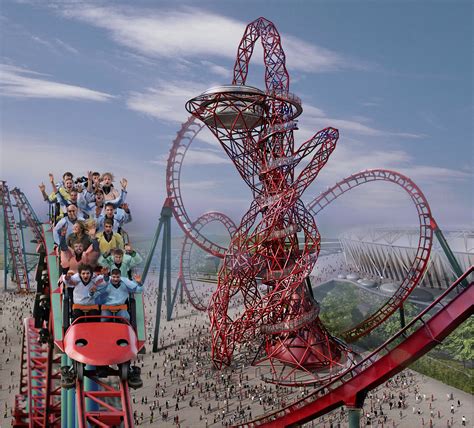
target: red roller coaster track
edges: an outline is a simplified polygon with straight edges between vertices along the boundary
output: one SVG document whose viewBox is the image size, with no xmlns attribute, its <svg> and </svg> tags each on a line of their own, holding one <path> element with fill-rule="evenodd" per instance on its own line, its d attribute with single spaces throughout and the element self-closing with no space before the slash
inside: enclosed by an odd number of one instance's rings
<svg viewBox="0 0 474 428">
<path fill-rule="evenodd" d="M 180 262 L 179 279 L 191 304 L 199 311 L 206 311 L 208 307 L 208 302 L 205 301 L 201 293 L 196 292 L 191 272 L 191 251 L 193 246 L 193 242 L 186 234 L 182 247 Z M 191 226 L 193 230 L 200 233 L 202 228 L 208 224 L 216 221 L 222 223 L 230 235 L 234 234 L 236 227 L 232 220 L 227 216 L 219 212 L 208 212 L 199 217 Z"/>
<path fill-rule="evenodd" d="M 401 306 L 422 278 L 426 270 L 431 252 L 433 240 L 433 226 L 434 222 L 428 202 L 422 192 L 412 180 L 404 175 L 394 171 L 381 169 L 372 169 L 353 174 L 337 183 L 326 191 L 321 194 L 308 204 L 308 208 L 315 216 L 333 201 L 346 192 L 363 184 L 375 181 L 387 181 L 399 185 L 407 192 L 415 205 L 418 215 L 420 235 L 416 254 L 406 277 L 398 289 L 384 305 L 362 322 L 344 333 L 343 337 L 348 341 L 352 342 L 365 335 L 381 324 Z"/>
<path fill-rule="evenodd" d="M 22 247 L 19 230 L 17 225 L 10 200 L 10 193 L 7 185 L 5 181 L 0 181 L 0 194 L 2 202 L 4 218 L 8 240 L 9 248 L 13 267 L 14 277 L 17 284 L 17 290 L 21 292 L 24 291 L 29 291 L 30 287 L 28 274 Z"/>
<path fill-rule="evenodd" d="M 463 280 L 473 273 L 474 266 L 472 266 L 428 307 L 424 310 L 405 327 L 355 366 L 307 396 L 279 410 L 260 417 L 246 424 L 246 427 L 262 426 L 277 427 L 298 426 L 324 414 L 342 405 L 346 405 L 350 407 L 360 407 L 367 392 L 381 384 L 401 371 L 438 344 L 474 312 L 474 282 L 471 277 L 467 287 L 462 286 Z"/>
<path fill-rule="evenodd" d="M 193 223 L 186 211 L 182 198 L 180 185 L 182 165 L 187 151 L 190 145 L 203 126 L 196 123 L 194 118 L 190 117 L 182 126 L 173 142 L 168 158 L 166 179 L 167 193 L 172 203 L 173 214 L 180 227 L 188 238 L 205 251 L 217 257 L 223 258 L 226 250 L 226 248 L 216 244 L 200 233 L 200 228 L 193 227 Z M 235 226 L 231 220 L 227 218 L 225 222 L 231 224 L 235 230 Z M 200 223 L 196 222 L 196 227 Z"/>
<path fill-rule="evenodd" d="M 13 196 L 16 202 L 18 208 L 20 209 L 38 244 L 43 243 L 43 236 L 40 227 L 40 223 L 36 217 L 36 215 L 23 192 L 18 188 L 14 187 L 10 192 Z"/>
<path fill-rule="evenodd" d="M 59 427 L 61 422 L 61 393 L 59 368 L 60 356 L 53 356 L 53 348 L 45 344 L 39 342 L 39 329 L 34 328 L 34 318 L 28 318 L 24 320 L 23 341 L 23 346 L 20 381 L 20 394 L 16 395 L 15 400 L 14 419 L 12 423 L 12 427 L 49 428 Z"/>
</svg>

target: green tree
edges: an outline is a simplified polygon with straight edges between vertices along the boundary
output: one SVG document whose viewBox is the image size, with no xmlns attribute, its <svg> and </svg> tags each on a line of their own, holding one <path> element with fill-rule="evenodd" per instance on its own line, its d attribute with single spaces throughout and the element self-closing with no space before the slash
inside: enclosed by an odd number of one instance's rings
<svg viewBox="0 0 474 428">
<path fill-rule="evenodd" d="M 328 292 L 326 296 L 321 303 L 321 314 L 320 318 L 331 333 L 337 336 L 345 330 L 353 325 L 353 315 L 357 314 L 358 299 L 355 290 L 350 286 L 348 287 L 341 287 L 336 290 Z"/>
<path fill-rule="evenodd" d="M 465 362 L 474 360 L 474 337 L 473 333 L 474 329 L 474 317 L 472 316 L 468 319 L 444 340 L 441 349 L 451 354 L 451 356 L 454 360 L 462 362 L 465 367 Z"/>
<path fill-rule="evenodd" d="M 383 323 L 380 328 L 382 334 L 385 340 L 391 337 L 398 332 L 401 328 L 400 314 L 399 310 L 390 316 L 390 318 Z M 420 311 L 416 306 L 410 303 L 406 302 L 404 303 L 405 321 L 407 325 Z"/>
</svg>

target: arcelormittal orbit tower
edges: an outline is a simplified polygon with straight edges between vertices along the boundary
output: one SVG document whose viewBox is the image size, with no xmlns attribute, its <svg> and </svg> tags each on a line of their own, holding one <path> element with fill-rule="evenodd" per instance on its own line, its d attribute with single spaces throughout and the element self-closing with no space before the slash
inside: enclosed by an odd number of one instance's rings
<svg viewBox="0 0 474 428">
<path fill-rule="evenodd" d="M 185 109 L 202 121 L 218 139 L 240 174 L 251 189 L 254 199 L 232 238 L 219 273 L 217 289 L 213 295 L 209 306 L 212 340 L 212 359 L 217 368 L 230 364 L 237 344 L 251 351 L 254 364 L 270 365 L 272 374 L 267 380 L 281 384 L 294 385 L 326 381 L 353 363 L 353 355 L 343 343 L 329 334 L 319 319 L 319 304 L 313 299 L 311 288 L 307 279 L 317 259 L 320 248 L 320 236 L 314 219 L 301 200 L 304 191 L 313 182 L 335 148 L 339 131 L 330 127 L 323 129 L 296 149 L 293 132 L 297 127 L 296 118 L 302 113 L 301 100 L 289 92 L 289 77 L 279 34 L 272 22 L 264 18 L 259 18 L 248 25 L 238 49 L 232 84 L 212 88 L 188 102 Z M 265 91 L 246 85 L 248 69 L 254 46 L 259 37 L 263 46 L 265 70 Z M 242 303 L 240 313 L 230 309 L 234 303 Z M 296 174 L 296 168 L 304 159 L 306 164 Z"/>
</svg>

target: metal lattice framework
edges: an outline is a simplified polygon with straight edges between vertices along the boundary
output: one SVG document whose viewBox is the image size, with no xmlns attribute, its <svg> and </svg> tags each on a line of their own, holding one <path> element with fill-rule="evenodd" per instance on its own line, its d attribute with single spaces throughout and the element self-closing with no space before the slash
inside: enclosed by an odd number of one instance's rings
<svg viewBox="0 0 474 428">
<path fill-rule="evenodd" d="M 24 320 L 22 363 L 21 368 L 20 393 L 15 398 L 15 405 L 14 418 L 12 426 L 16 427 L 45 428 L 53 428 L 61 426 L 61 399 L 60 374 L 59 370 L 60 356 L 53 356 L 53 348 L 45 344 L 39 342 L 39 329 L 34 328 L 34 318 L 28 318 Z"/>
<path fill-rule="evenodd" d="M 193 222 L 186 211 L 182 197 L 180 184 L 181 180 L 181 172 L 184 159 L 187 151 L 196 136 L 201 130 L 203 126 L 196 123 L 194 117 L 190 117 L 182 126 L 173 142 L 168 158 L 167 165 L 166 183 L 168 198 L 171 200 L 173 213 L 176 220 L 183 231 L 188 238 L 205 251 L 217 257 L 223 258 L 226 250 L 227 249 L 213 242 L 200 233 L 200 228 L 193 227 Z"/>
<path fill-rule="evenodd" d="M 130 400 L 129 388 L 126 380 L 121 380 L 117 378 L 114 382 L 106 382 L 102 381 L 96 377 L 90 377 L 91 381 L 98 385 L 98 390 L 85 391 L 84 382 L 77 380 L 76 393 L 78 420 L 78 428 L 88 428 L 89 426 L 108 427 L 119 426 L 125 428 L 133 428 L 133 413 Z M 97 409 L 90 409 L 86 401 L 89 401 L 97 406 Z M 90 376 L 85 373 L 85 378 Z"/>
<path fill-rule="evenodd" d="M 191 252 L 194 243 L 188 235 L 185 235 L 180 258 L 180 268 L 178 280 L 182 282 L 181 283 L 191 304 L 199 311 L 206 311 L 208 307 L 208 303 L 201 293 L 197 291 L 191 273 Z M 234 222 L 227 216 L 219 212 L 208 212 L 199 217 L 191 226 L 193 230 L 200 233 L 202 228 L 209 224 L 209 223 L 217 221 L 224 225 L 228 233 L 232 236 L 236 229 Z"/>
<path fill-rule="evenodd" d="M 433 242 L 433 228 L 434 222 L 428 202 L 420 189 L 411 179 L 404 175 L 394 171 L 382 169 L 372 169 L 353 174 L 343 179 L 321 194 L 308 204 L 308 208 L 315 216 L 333 201 L 346 192 L 363 184 L 375 181 L 387 181 L 398 185 L 408 193 L 417 210 L 419 223 L 419 238 L 417 251 L 406 276 L 395 293 L 384 305 L 362 322 L 344 333 L 343 337 L 348 341 L 354 341 L 367 334 L 382 323 L 396 311 L 408 297 L 424 275 L 428 264 Z"/>
<path fill-rule="evenodd" d="M 29 202 L 23 192 L 19 188 L 15 187 L 10 192 L 13 196 L 17 205 L 18 209 L 22 212 L 24 217 L 34 236 L 37 243 L 43 243 L 43 236 L 40 227 L 40 222 Z"/>
<path fill-rule="evenodd" d="M 0 194 L 2 202 L 4 218 L 8 240 L 10 254 L 13 266 L 14 275 L 18 291 L 29 291 L 30 286 L 28 274 L 22 245 L 20 235 L 13 211 L 10 199 L 10 193 L 7 185 L 5 181 L 0 181 Z"/>
<path fill-rule="evenodd" d="M 441 342 L 447 336 L 474 313 L 474 285 L 473 276 L 474 266 L 472 266 L 460 277 L 442 294 L 408 324 L 383 344 L 350 369 L 340 375 L 321 387 L 313 390 L 306 396 L 280 409 L 268 413 L 246 423 L 245 427 L 263 426 L 272 428 L 279 427 L 299 426 L 327 413 L 341 405 L 360 408 L 368 391 L 382 384 L 401 371 Z"/>
<path fill-rule="evenodd" d="M 255 355 L 255 363 L 269 362 L 272 369 L 273 381 L 288 384 L 298 384 L 296 373 L 303 372 L 309 375 L 313 383 L 329 379 L 348 364 L 352 364 L 351 354 L 343 344 L 331 337 L 321 324 L 317 315 L 317 306 L 305 281 L 313 267 L 320 249 L 320 238 L 314 219 L 299 198 L 314 180 L 336 146 L 338 131 L 333 128 L 323 129 L 295 150 L 293 131 L 296 127 L 295 119 L 302 111 L 300 100 L 289 92 L 289 78 L 278 32 L 273 24 L 264 18 L 259 18 L 248 25 L 239 47 L 232 85 L 213 88 L 188 102 L 185 108 L 203 122 L 217 138 L 254 195 L 254 199 L 233 236 L 219 273 L 217 290 L 212 297 L 209 309 L 211 324 L 213 363 L 218 368 L 230 364 L 236 345 L 264 339 Z M 266 92 L 245 85 L 249 62 L 257 39 L 263 42 Z M 245 310 L 231 318 L 228 307 L 235 299 L 242 299 Z M 302 160 L 310 156 L 309 162 L 295 178 L 295 168 Z"/>
<path fill-rule="evenodd" d="M 182 126 L 172 144 L 167 162 L 166 177 L 167 195 L 176 221 L 185 234 L 185 239 L 182 246 L 180 262 L 180 269 L 177 281 L 184 289 L 191 303 L 197 310 L 205 311 L 208 304 L 195 291 L 191 275 L 189 260 L 193 243 L 208 253 L 222 259 L 227 248 L 213 242 L 201 233 L 201 228 L 212 221 L 220 221 L 231 235 L 236 229 L 234 222 L 224 214 L 216 212 L 206 213 L 193 222 L 186 211 L 181 192 L 181 174 L 184 158 L 191 144 L 198 133 L 202 130 L 203 125 L 197 124 L 195 118 L 191 116 Z"/>
</svg>

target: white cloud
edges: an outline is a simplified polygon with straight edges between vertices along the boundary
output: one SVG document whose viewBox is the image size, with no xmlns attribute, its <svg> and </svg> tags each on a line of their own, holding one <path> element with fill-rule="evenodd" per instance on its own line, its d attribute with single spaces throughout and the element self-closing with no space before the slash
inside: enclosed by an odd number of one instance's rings
<svg viewBox="0 0 474 428">
<path fill-rule="evenodd" d="M 112 95 L 79 86 L 71 85 L 52 81 L 37 77 L 42 75 L 32 71 L 6 64 L 0 64 L 0 92 L 5 96 L 21 98 L 48 98 L 78 100 L 88 100 L 104 102 L 114 98 Z"/>
<path fill-rule="evenodd" d="M 207 88 L 203 85 L 201 86 L 195 82 L 183 81 L 169 81 L 158 80 L 156 86 L 147 88 L 144 92 L 131 92 L 126 102 L 128 107 L 131 109 L 162 120 L 166 120 L 176 122 L 182 122 L 187 119 L 188 114 L 184 108 L 186 101 L 199 94 Z"/>
<path fill-rule="evenodd" d="M 55 47 L 49 42 L 43 39 L 38 36 L 31 36 L 31 37 L 33 41 L 46 47 L 51 50 L 55 50 Z"/>
<path fill-rule="evenodd" d="M 199 191 L 214 189 L 216 188 L 221 184 L 213 180 L 203 180 L 201 181 L 193 181 L 191 182 L 181 181 L 180 184 L 181 189 L 192 190 L 201 190 Z"/>
<path fill-rule="evenodd" d="M 75 48 L 67 43 L 57 38 L 55 38 L 55 43 L 65 50 L 76 55 L 79 54 L 79 51 Z"/>
<path fill-rule="evenodd" d="M 187 151 L 184 162 L 184 165 L 188 166 L 193 165 L 210 165 L 227 164 L 231 164 L 230 160 L 222 154 L 222 152 L 213 150 L 197 149 L 194 148 Z M 150 163 L 159 165 L 164 166 L 167 164 L 168 154 L 163 154 L 154 160 L 150 161 Z"/>
<path fill-rule="evenodd" d="M 227 78 L 226 79 L 226 81 L 230 81 L 232 78 L 232 73 L 230 68 L 228 68 L 221 66 L 209 61 L 201 61 L 201 64 L 206 67 L 212 73 L 221 77 Z"/>
<path fill-rule="evenodd" d="M 320 129 L 330 126 L 338 129 L 341 135 L 349 134 L 353 134 L 371 137 L 393 137 L 419 139 L 427 136 L 423 134 L 381 130 L 368 125 L 370 119 L 366 117 L 355 117 L 351 119 L 346 119 L 328 116 L 324 111 L 317 107 L 310 105 L 303 105 L 303 112 L 299 120 L 301 125 L 299 135 L 305 140 L 310 138 Z"/>
<path fill-rule="evenodd" d="M 468 183 L 473 177 L 472 172 L 465 172 L 438 166 L 434 166 L 419 164 L 410 154 L 403 150 L 387 150 L 373 149 L 374 144 L 369 142 L 348 142 L 343 140 L 338 142 L 337 146 L 330 158 L 327 164 L 323 169 L 315 183 L 316 188 L 319 184 L 323 186 L 332 186 L 337 182 L 350 175 L 357 172 L 368 169 L 383 169 L 394 170 L 403 174 L 409 177 L 418 185 L 423 189 L 430 188 L 434 188 L 442 184 L 450 186 L 462 182 Z"/>
<path fill-rule="evenodd" d="M 197 8 L 185 7 L 178 11 L 162 10 L 158 11 L 135 7 L 103 6 L 92 4 L 74 3 L 70 5 L 62 3 L 53 5 L 67 18 L 79 20 L 106 30 L 115 42 L 147 56 L 171 58 L 188 57 L 196 58 L 214 56 L 235 59 L 236 50 L 246 26 L 243 22 Z M 291 68 L 307 72 L 316 72 L 346 68 L 366 69 L 368 66 L 356 61 L 344 57 L 336 52 L 309 43 L 287 34 L 282 35 L 284 50 Z M 223 74 L 224 70 L 214 68 L 214 72 Z M 262 64 L 262 57 L 255 60 Z"/>
<path fill-rule="evenodd" d="M 367 102 L 362 102 L 361 105 L 365 107 L 376 107 L 380 106 L 380 103 L 376 102 L 373 102 L 369 101 Z"/>
</svg>

